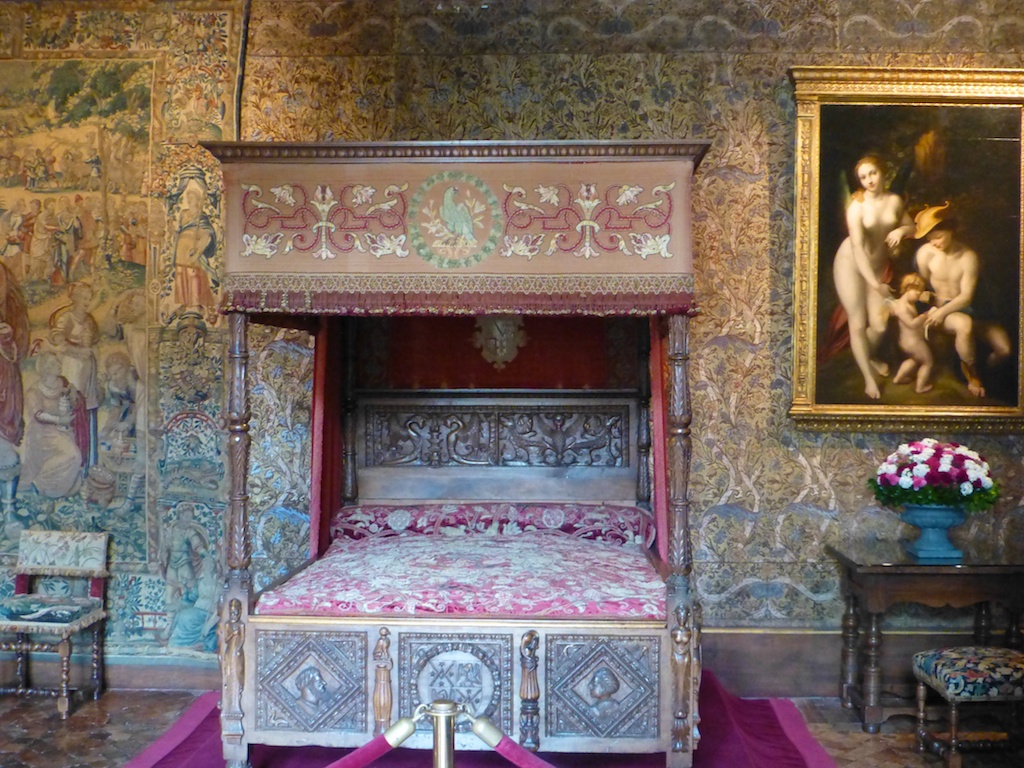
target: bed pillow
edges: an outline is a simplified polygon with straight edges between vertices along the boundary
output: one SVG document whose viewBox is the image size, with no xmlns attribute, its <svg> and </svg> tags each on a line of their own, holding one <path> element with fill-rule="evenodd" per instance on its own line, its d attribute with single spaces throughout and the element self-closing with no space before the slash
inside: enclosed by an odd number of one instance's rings
<svg viewBox="0 0 1024 768">
<path fill-rule="evenodd" d="M 654 542 L 655 528 L 651 514 L 641 508 L 627 505 L 566 503 L 561 502 L 517 504 L 506 502 L 453 502 L 449 503 L 385 504 L 352 505 L 341 508 L 331 521 L 331 537 L 357 539 L 415 533 L 456 536 L 469 534 L 486 535 L 513 535 L 527 531 L 550 531 L 588 539 L 620 543 L 635 543 L 648 548 Z"/>
<path fill-rule="evenodd" d="M 463 535 L 468 533 L 499 534 L 502 526 L 515 517 L 516 509 L 512 503 L 494 502 L 475 503 L 467 502 L 446 503 L 382 504 L 357 505 L 342 507 L 332 519 L 331 530 L 332 540 L 341 537 L 360 539 L 368 537 L 395 535 L 402 532 L 450 535 Z"/>
<path fill-rule="evenodd" d="M 521 505 L 517 523 L 525 530 L 556 530 L 582 538 L 619 543 L 635 543 L 647 548 L 654 543 L 656 531 L 652 514 L 637 506 L 596 503 L 591 504 L 559 502 L 555 503 L 532 503 Z"/>
</svg>

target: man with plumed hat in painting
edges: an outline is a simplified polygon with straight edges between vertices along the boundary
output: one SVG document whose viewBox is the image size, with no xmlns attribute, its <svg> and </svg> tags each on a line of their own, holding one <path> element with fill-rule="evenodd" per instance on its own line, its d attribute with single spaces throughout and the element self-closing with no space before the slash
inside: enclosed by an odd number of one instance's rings
<svg viewBox="0 0 1024 768">
<path fill-rule="evenodd" d="M 978 371 L 976 338 L 981 338 L 991 349 L 987 362 L 990 368 L 1010 356 L 1012 346 L 1008 334 L 999 324 L 977 320 L 973 303 L 980 273 L 979 259 L 976 252 L 956 238 L 956 214 L 948 201 L 941 205 L 928 206 L 916 215 L 914 238 L 927 240 L 917 250 L 915 258 L 917 270 L 932 288 L 935 306 L 927 311 L 925 330 L 938 329 L 954 337 L 954 344 L 969 392 L 977 397 L 985 397 L 986 391 Z"/>
</svg>

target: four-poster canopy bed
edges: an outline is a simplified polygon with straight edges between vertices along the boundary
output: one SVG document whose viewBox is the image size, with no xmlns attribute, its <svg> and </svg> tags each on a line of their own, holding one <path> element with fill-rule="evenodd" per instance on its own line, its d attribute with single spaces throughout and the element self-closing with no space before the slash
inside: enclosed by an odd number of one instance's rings
<svg viewBox="0 0 1024 768">
<path fill-rule="evenodd" d="M 223 303 L 229 329 L 227 429 L 231 487 L 224 533 L 228 574 L 221 607 L 222 738 L 229 767 L 246 766 L 250 744 L 360 746 L 423 703 L 452 698 L 530 749 L 548 752 L 665 752 L 668 766 L 689 766 L 699 733 L 700 616 L 692 591 L 687 489 L 690 454 L 687 332 L 692 310 L 691 183 L 707 143 L 695 141 L 318 144 L 219 143 L 207 146 L 222 163 L 225 183 L 225 268 Z M 315 337 L 310 564 L 259 593 L 252 583 L 249 531 L 260 510 L 250 508 L 247 492 L 250 443 L 247 331 L 251 322 L 307 327 Z M 406 746 L 430 747 L 430 729 L 414 734 Z M 459 733 L 457 748 L 482 748 L 472 734 Z"/>
</svg>

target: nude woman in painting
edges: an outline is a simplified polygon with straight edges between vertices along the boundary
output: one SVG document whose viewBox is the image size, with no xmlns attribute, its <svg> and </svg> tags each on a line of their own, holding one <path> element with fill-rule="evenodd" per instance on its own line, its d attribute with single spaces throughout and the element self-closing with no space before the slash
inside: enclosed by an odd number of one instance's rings
<svg viewBox="0 0 1024 768">
<path fill-rule="evenodd" d="M 888 376 L 888 365 L 872 357 L 886 328 L 888 314 L 885 310 L 885 301 L 892 297 L 892 291 L 885 278 L 894 249 L 914 231 L 914 225 L 905 209 L 903 198 L 885 188 L 885 164 L 879 156 L 869 154 L 859 159 L 854 168 L 861 188 L 854 193 L 846 211 L 848 235 L 839 246 L 833 264 L 833 278 L 840 302 L 847 316 L 851 351 L 864 381 L 866 396 L 877 400 L 881 394 L 875 375 Z"/>
</svg>

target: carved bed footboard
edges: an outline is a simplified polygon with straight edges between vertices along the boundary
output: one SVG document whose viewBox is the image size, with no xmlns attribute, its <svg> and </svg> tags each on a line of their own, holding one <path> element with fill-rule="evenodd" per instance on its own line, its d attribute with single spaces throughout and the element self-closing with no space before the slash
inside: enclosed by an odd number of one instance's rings
<svg viewBox="0 0 1024 768">
<path fill-rule="evenodd" d="M 491 622 L 425 623 L 419 620 L 373 625 L 357 622 L 318 622 L 252 618 L 249 623 L 246 656 L 256 662 L 246 676 L 244 731 L 253 742 L 284 745 L 311 743 L 348 747 L 363 745 L 402 714 L 411 714 L 419 704 L 445 698 L 467 706 L 477 715 L 484 714 L 504 732 L 528 748 L 554 752 L 666 752 L 672 717 L 671 686 L 663 684 L 657 671 L 670 665 L 671 650 L 663 626 L 591 626 L 569 623 L 532 627 L 524 622 Z M 464 726 L 456 734 L 457 750 L 487 748 Z M 423 724 L 404 746 L 428 748 L 433 744 L 429 723 Z"/>
</svg>

